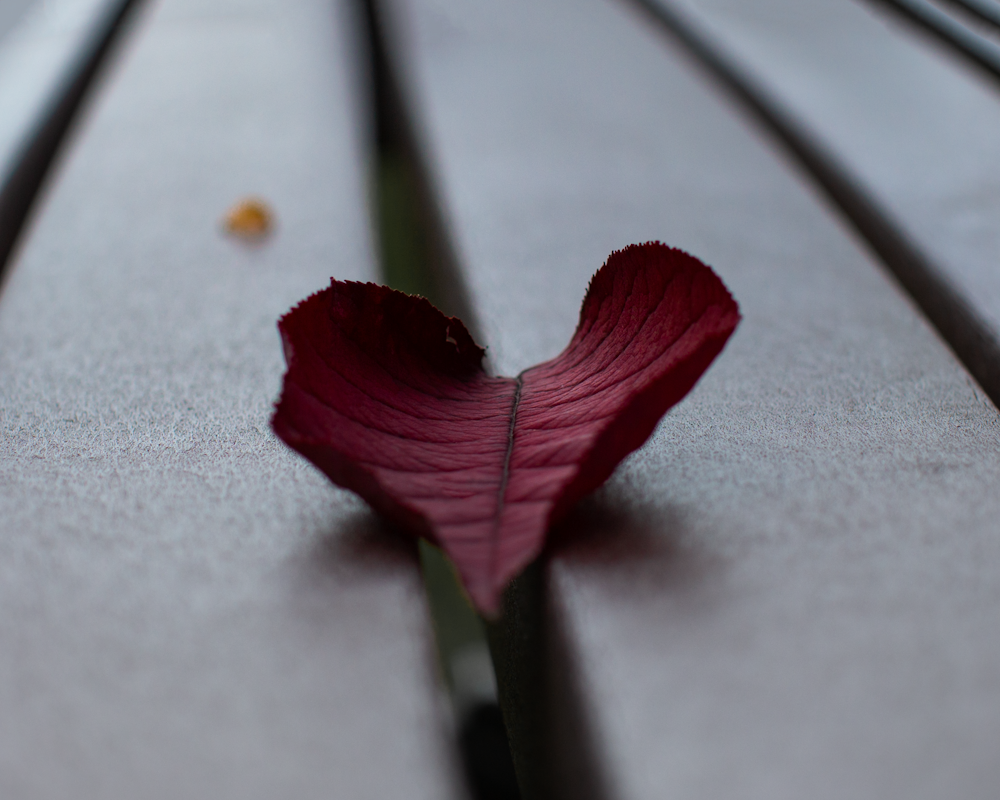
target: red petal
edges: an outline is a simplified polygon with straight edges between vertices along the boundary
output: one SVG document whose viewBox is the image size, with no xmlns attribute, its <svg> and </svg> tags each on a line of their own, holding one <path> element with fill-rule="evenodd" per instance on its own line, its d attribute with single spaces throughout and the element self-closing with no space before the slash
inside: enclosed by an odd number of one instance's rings
<svg viewBox="0 0 1000 800">
<path fill-rule="evenodd" d="M 712 270 L 684 252 L 653 242 L 614 253 L 590 284 L 574 339 L 558 358 L 525 371 L 518 379 L 489 377 L 481 368 L 482 353 L 459 320 L 445 317 L 425 300 L 375 285 L 333 281 L 330 288 L 305 300 L 279 322 L 289 368 L 272 426 L 279 437 L 322 469 L 335 483 L 355 491 L 384 515 L 439 544 L 452 558 L 473 601 L 484 613 L 495 613 L 505 584 L 541 552 L 548 527 L 583 495 L 600 485 L 626 455 L 644 443 L 664 413 L 687 393 L 720 350 L 740 320 L 736 304 Z"/>
</svg>

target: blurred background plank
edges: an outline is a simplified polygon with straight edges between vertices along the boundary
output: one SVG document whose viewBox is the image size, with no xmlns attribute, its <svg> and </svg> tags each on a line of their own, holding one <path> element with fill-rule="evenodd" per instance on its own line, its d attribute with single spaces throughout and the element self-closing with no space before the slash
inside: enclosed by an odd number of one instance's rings
<svg viewBox="0 0 1000 800">
<path fill-rule="evenodd" d="M 861 204 L 836 200 L 881 253 L 996 403 L 1000 394 L 1000 188 L 1000 81 L 970 64 L 940 40 L 930 38 L 880 3 L 764 0 L 747 3 L 724 0 L 650 0 L 649 5 L 664 8 L 673 17 L 698 30 L 757 89 L 794 122 L 794 126 L 836 165 L 869 201 Z M 880 224 L 871 217 L 882 217 L 910 246 L 910 254 L 879 248 Z M 907 260 L 927 262 L 915 271 L 930 269 L 931 281 L 921 280 Z M 995 32 L 985 31 L 984 42 L 995 40 Z"/>
<path fill-rule="evenodd" d="M 15 29 L 24 17 L 26 10 L 40 0 L 7 0 L 0 8 L 0 44 L 13 27 Z"/>
<path fill-rule="evenodd" d="M 27 218 L 40 187 L 78 110 L 135 2 L 131 0 L 40 0 L 29 6 L 16 1 L 6 7 L 0 26 L 0 276 Z"/>
</svg>

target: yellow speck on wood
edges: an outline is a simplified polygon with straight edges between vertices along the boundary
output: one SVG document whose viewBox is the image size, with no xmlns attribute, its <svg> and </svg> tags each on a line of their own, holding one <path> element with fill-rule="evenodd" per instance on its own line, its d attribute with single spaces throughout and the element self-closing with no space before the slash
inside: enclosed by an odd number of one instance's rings
<svg viewBox="0 0 1000 800">
<path fill-rule="evenodd" d="M 224 221 L 224 227 L 227 232 L 245 239 L 260 239 L 267 235 L 273 227 L 274 215 L 269 206 L 261 199 L 252 197 L 241 200 L 227 212 Z"/>
</svg>

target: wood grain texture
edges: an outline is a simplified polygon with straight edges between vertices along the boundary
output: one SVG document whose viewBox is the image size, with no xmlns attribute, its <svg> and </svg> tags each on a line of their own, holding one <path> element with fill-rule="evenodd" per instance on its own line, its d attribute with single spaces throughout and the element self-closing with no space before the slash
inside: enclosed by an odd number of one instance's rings
<svg viewBox="0 0 1000 800">
<path fill-rule="evenodd" d="M 284 368 L 275 322 L 294 302 L 336 277 L 372 278 L 358 135 L 349 94 L 350 42 L 331 4 L 318 0 L 164 0 L 150 8 L 59 169 L 0 299 L 0 719 L 0 795 L 11 798 L 440 798 L 458 795 L 431 663 L 430 634 L 414 553 L 398 547 L 367 509 L 274 439 L 267 423 Z M 219 224 L 228 207 L 250 193 L 264 197 L 276 210 L 276 229 L 259 245 L 226 237 Z"/>
<path fill-rule="evenodd" d="M 425 112 L 423 135 L 446 200 L 458 249 L 497 370 L 507 375 L 555 353 L 574 325 L 579 288 L 612 249 L 654 237 L 693 252 L 716 269 L 740 303 L 745 319 L 724 354 L 650 441 L 565 526 L 585 542 L 556 550 L 548 567 L 548 595 L 561 659 L 559 692 L 582 700 L 556 721 L 565 740 L 587 725 L 598 778 L 566 790 L 566 795 L 623 798 L 990 798 L 1000 777 L 992 748 L 1000 732 L 1000 627 L 1000 542 L 995 535 L 1000 509 L 1000 424 L 997 413 L 906 297 L 748 121 L 722 101 L 692 65 L 624 6 L 595 0 L 555 0 L 486 6 L 434 0 L 397 2 L 414 103 Z"/>
</svg>

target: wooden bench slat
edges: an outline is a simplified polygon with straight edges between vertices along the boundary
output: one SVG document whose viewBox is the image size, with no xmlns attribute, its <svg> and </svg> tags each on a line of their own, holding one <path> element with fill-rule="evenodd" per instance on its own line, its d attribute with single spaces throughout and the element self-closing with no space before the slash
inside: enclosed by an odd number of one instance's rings
<svg viewBox="0 0 1000 800">
<path fill-rule="evenodd" d="M 338 278 L 374 278 L 363 184 L 360 127 L 351 112 L 349 39 L 333 5 L 322 0 L 163 0 L 148 8 L 57 172 L 0 298 L 0 672 L 0 795 L 12 798 L 438 798 L 460 795 L 432 664 L 431 635 L 414 553 L 383 532 L 369 510 L 275 440 L 268 421 L 284 367 L 275 322 L 292 304 Z M 230 239 L 219 228 L 226 209 L 246 194 L 259 194 L 276 209 L 277 227 L 271 239 L 256 245 Z"/>
<path fill-rule="evenodd" d="M 760 133 L 687 60 L 624 4 L 585 0 L 512 0 L 502 5 L 401 0 L 396 5 L 407 74 L 491 356 L 500 373 L 511 374 L 558 352 L 571 335 L 587 280 L 612 249 L 654 237 L 689 250 L 716 267 L 740 302 L 746 318 L 715 366 L 638 453 L 566 525 L 583 540 L 556 550 L 548 567 L 548 596 L 564 659 L 553 668 L 560 684 L 576 676 L 580 709 L 562 708 L 557 737 L 570 738 L 573 718 L 591 726 L 598 780 L 584 764 L 569 762 L 562 786 L 567 796 L 627 798 L 783 798 L 988 797 L 1000 778 L 994 747 L 1000 732 L 1000 618 L 994 613 L 1000 593 L 1000 492 L 1000 427 L 996 412 L 906 297 Z"/>
<path fill-rule="evenodd" d="M 62 0 L 50 4 L 51 10 L 35 6 L 11 30 L 0 32 L 0 171 L 0 178 L 5 179 L 13 161 L 25 147 L 25 140 L 32 134 L 60 90 L 72 78 L 71 73 L 82 54 L 100 34 L 101 25 L 110 13 L 121 4 L 121 0 Z"/>
<path fill-rule="evenodd" d="M 0 7 L 0 45 L 11 31 L 16 29 L 21 22 L 27 10 L 34 5 L 35 0 L 10 0 Z"/>
<path fill-rule="evenodd" d="M 82 100 L 132 6 L 132 0 L 53 0 L 34 5 L 11 31 L 0 30 L 0 274 L 8 260 L 46 173 Z M 13 20 L 5 19 L 0 24 L 8 24 Z"/>
<path fill-rule="evenodd" d="M 793 113 L 831 151 L 896 219 L 906 234 L 928 254 L 943 276 L 986 323 L 994 342 L 1000 341 L 1000 273 L 997 269 L 1000 235 L 1000 86 L 902 24 L 889 12 L 880 13 L 863 2 L 825 3 L 818 0 L 764 0 L 750 4 L 723 0 L 686 0 L 678 7 L 696 21 L 738 60 L 742 67 Z"/>
</svg>

